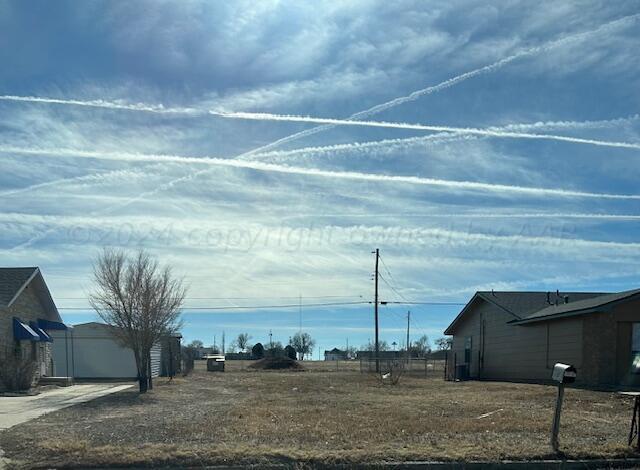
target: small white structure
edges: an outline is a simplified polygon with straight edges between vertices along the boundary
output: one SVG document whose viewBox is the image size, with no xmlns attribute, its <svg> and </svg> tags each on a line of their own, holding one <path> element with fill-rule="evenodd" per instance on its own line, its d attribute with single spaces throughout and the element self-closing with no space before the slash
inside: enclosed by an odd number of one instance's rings
<svg viewBox="0 0 640 470">
<path fill-rule="evenodd" d="M 137 379 L 137 371 L 134 354 L 132 350 L 121 345 L 112 333 L 113 327 L 97 322 L 78 324 L 66 331 L 52 332 L 54 339 L 52 355 L 53 359 L 54 375 L 73 377 L 77 379 Z M 160 373 L 161 349 L 159 345 L 151 349 L 151 377 L 158 377 Z"/>
</svg>

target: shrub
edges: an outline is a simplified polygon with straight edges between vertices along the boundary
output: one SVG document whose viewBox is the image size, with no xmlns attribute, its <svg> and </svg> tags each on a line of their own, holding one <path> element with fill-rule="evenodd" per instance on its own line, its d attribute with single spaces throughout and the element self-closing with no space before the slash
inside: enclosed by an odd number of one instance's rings
<svg viewBox="0 0 640 470">
<path fill-rule="evenodd" d="M 252 355 L 257 359 L 261 359 L 263 358 L 265 354 L 265 350 L 263 345 L 262 344 L 258 342 L 253 346 L 252 351 Z"/>
<path fill-rule="evenodd" d="M 9 391 L 22 391 L 30 389 L 34 381 L 34 377 L 36 369 L 36 362 L 25 356 L 19 351 L 9 350 L 5 350 L 0 356 L 0 380 L 4 386 Z"/>
</svg>

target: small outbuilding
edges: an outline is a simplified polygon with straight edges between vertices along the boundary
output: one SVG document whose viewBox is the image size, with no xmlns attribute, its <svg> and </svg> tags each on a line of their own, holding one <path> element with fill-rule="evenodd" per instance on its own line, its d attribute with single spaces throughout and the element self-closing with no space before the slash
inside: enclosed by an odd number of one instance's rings
<svg viewBox="0 0 640 470">
<path fill-rule="evenodd" d="M 134 355 L 131 349 L 121 344 L 113 333 L 114 327 L 96 322 L 91 322 L 77 325 L 67 331 L 53 333 L 53 365 L 55 374 L 73 377 L 77 379 L 114 379 L 131 380 L 137 378 L 137 369 Z M 151 377 L 157 377 L 161 374 L 163 350 L 162 344 L 158 344 L 151 349 Z M 164 354 L 166 358 L 176 360 L 179 356 L 175 348 L 179 348 L 179 342 L 167 340 L 164 345 L 174 349 Z"/>
</svg>

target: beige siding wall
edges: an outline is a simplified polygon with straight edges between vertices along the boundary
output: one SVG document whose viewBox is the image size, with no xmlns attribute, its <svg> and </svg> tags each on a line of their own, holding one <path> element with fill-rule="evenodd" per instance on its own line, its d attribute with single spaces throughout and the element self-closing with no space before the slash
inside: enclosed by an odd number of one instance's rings
<svg viewBox="0 0 640 470">
<path fill-rule="evenodd" d="M 583 324 L 581 318 L 554 321 L 526 326 L 519 326 L 508 324 L 514 317 L 492 304 L 481 301 L 455 332 L 453 349 L 460 364 L 464 359 L 464 336 L 472 336 L 472 358 L 470 370 L 472 377 L 502 380 L 517 380 L 544 381 L 550 379 L 552 365 L 558 362 L 567 362 L 579 369 L 582 367 L 582 346 Z"/>
</svg>

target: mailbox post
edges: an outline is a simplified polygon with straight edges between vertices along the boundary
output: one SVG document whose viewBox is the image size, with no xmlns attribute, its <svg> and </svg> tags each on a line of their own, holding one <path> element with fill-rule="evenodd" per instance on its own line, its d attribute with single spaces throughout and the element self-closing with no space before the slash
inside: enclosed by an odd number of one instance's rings
<svg viewBox="0 0 640 470">
<path fill-rule="evenodd" d="M 558 391 L 556 405 L 552 427 L 551 436 L 551 446 L 554 452 L 558 452 L 559 448 L 558 434 L 560 425 L 560 420 L 564 395 L 564 388 L 566 383 L 571 383 L 575 382 L 576 376 L 576 370 L 573 366 L 561 363 L 556 363 L 553 369 L 552 378 L 553 381 L 558 383 Z"/>
</svg>

